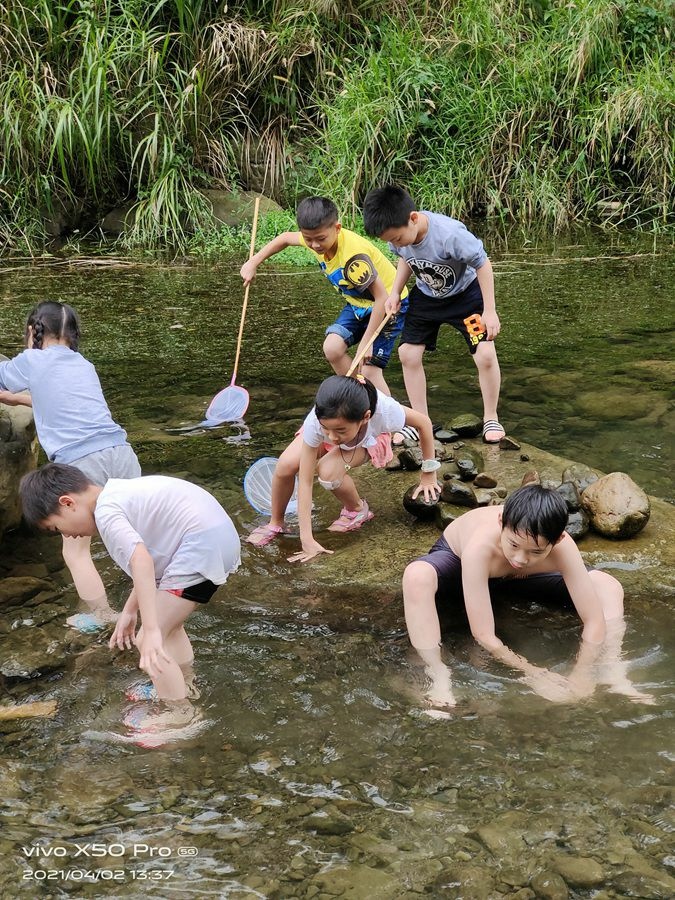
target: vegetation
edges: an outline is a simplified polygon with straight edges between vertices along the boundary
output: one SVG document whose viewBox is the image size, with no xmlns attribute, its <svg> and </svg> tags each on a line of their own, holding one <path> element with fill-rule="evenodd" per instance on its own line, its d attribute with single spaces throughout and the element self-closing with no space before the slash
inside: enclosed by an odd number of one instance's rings
<svg viewBox="0 0 675 900">
<path fill-rule="evenodd" d="M 211 187 L 263 189 L 290 208 L 300 194 L 329 193 L 353 219 L 368 187 L 392 179 L 408 184 L 419 204 L 461 217 L 478 215 L 554 228 L 607 215 L 606 221 L 664 229 L 673 224 L 675 77 L 671 0 L 435 0 L 274 0 L 224 3 L 205 0 L 0 0 L 0 241 L 11 250 L 40 248 L 48 219 L 83 228 L 120 202 L 136 203 L 134 225 L 123 238 L 129 246 L 185 248 L 197 233 L 206 247 L 212 223 L 209 206 L 199 188 Z"/>
</svg>

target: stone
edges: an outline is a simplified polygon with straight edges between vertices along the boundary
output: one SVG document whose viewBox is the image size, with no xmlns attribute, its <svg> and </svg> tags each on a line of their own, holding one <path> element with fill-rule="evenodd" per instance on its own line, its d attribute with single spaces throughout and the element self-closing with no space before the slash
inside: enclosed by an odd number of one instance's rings
<svg viewBox="0 0 675 900">
<path fill-rule="evenodd" d="M 312 880 L 311 884 L 316 886 L 328 896 L 338 896 L 350 900 L 362 900 L 366 898 L 370 900 L 387 900 L 400 894 L 400 878 L 381 869 L 376 869 L 361 865 L 337 866 L 316 874 Z"/>
<path fill-rule="evenodd" d="M 521 445 L 516 440 L 508 436 L 502 437 L 499 442 L 499 448 L 502 450 L 521 450 Z"/>
<path fill-rule="evenodd" d="M 562 482 L 566 482 L 570 481 L 575 483 L 581 495 L 587 487 L 597 481 L 600 476 L 598 472 L 583 464 L 575 463 L 564 468 L 562 474 Z"/>
<path fill-rule="evenodd" d="M 560 854 L 552 860 L 553 867 L 569 886 L 573 887 L 590 888 L 602 885 L 605 880 L 605 873 L 603 868 L 595 859 L 588 857 L 580 857 Z"/>
<path fill-rule="evenodd" d="M 48 589 L 52 586 L 49 581 L 26 575 L 6 578 L 0 581 L 0 605 L 13 604 L 21 604 L 39 593 Z"/>
<path fill-rule="evenodd" d="M 460 437 L 467 437 L 469 438 L 478 436 L 482 432 L 483 422 L 479 417 L 471 414 L 461 414 L 454 418 L 445 426 L 446 430 L 455 432 Z"/>
<path fill-rule="evenodd" d="M 447 503 L 437 502 L 435 509 L 435 521 L 438 527 L 442 530 L 458 518 L 456 517 L 466 510 L 458 510 Z"/>
<path fill-rule="evenodd" d="M 473 508 L 477 506 L 477 500 L 474 491 L 468 484 L 452 480 L 449 481 L 444 481 L 442 487 L 441 498 L 444 502 L 466 507 Z"/>
<path fill-rule="evenodd" d="M 333 806 L 326 806 L 320 810 L 306 817 L 305 822 L 310 829 L 315 830 L 318 834 L 331 835 L 344 835 L 353 831 L 355 827 L 352 819 Z"/>
<path fill-rule="evenodd" d="M 555 490 L 561 495 L 566 502 L 568 510 L 571 512 L 579 510 L 581 505 L 581 499 L 578 487 L 573 481 L 563 481 Z"/>
<path fill-rule="evenodd" d="M 403 506 L 411 514 L 420 519 L 430 521 L 435 519 L 436 515 L 436 509 L 438 505 L 438 499 L 426 500 L 422 491 L 420 491 L 417 497 L 413 500 L 413 493 L 418 489 L 419 485 L 412 485 L 406 492 L 403 498 Z"/>
<path fill-rule="evenodd" d="M 589 532 L 590 526 L 590 520 L 587 514 L 582 509 L 569 513 L 567 523 L 565 530 L 576 542 L 584 537 Z"/>
<path fill-rule="evenodd" d="M 260 196 L 260 215 L 263 216 L 269 212 L 280 211 L 281 207 L 274 200 L 253 191 L 239 191 L 235 193 L 230 191 L 215 189 L 201 189 L 200 192 L 210 204 L 212 214 L 217 223 L 233 227 L 237 227 L 243 223 L 252 223 L 255 201 L 256 197 Z"/>
<path fill-rule="evenodd" d="M 592 528 L 603 536 L 615 539 L 625 539 L 639 533 L 645 526 L 649 520 L 651 512 L 650 502 L 645 492 L 625 473 L 616 472 L 602 477 L 583 492 L 582 503 L 590 518 Z"/>
<path fill-rule="evenodd" d="M 385 471 L 400 471 L 402 468 L 401 463 L 397 456 L 393 456 L 395 457 L 385 465 Z"/>
<path fill-rule="evenodd" d="M 537 898 L 541 900 L 567 900 L 569 893 L 566 883 L 558 873 L 548 870 L 544 870 L 533 877 L 530 884 Z"/>
<path fill-rule="evenodd" d="M 496 488 L 498 483 L 494 477 L 484 472 L 480 472 L 474 480 L 474 487 L 490 489 L 492 488 Z"/>
<path fill-rule="evenodd" d="M 475 478 L 482 467 L 483 463 L 482 456 L 466 446 L 454 453 L 454 460 L 461 479 L 465 481 L 469 481 Z"/>
<path fill-rule="evenodd" d="M 530 461 L 530 457 L 529 455 L 525 453 L 521 453 L 520 455 L 520 459 L 522 462 L 526 462 Z"/>
<path fill-rule="evenodd" d="M 457 440 L 459 436 L 456 431 L 449 430 L 444 428 L 436 431 L 434 435 L 437 440 L 444 444 L 451 443 Z"/>
<path fill-rule="evenodd" d="M 33 420 L 32 408 L 24 406 L 13 406 L 0 405 L 0 432 L 3 436 L 0 440 L 0 539 L 7 530 L 17 527 L 21 521 L 21 507 L 18 492 L 19 482 L 22 476 L 37 466 L 38 447 Z"/>
<path fill-rule="evenodd" d="M 474 492 L 477 502 L 477 506 L 481 507 L 490 505 L 494 499 L 497 499 L 495 494 L 491 491 L 483 489 L 479 489 Z"/>
<path fill-rule="evenodd" d="M 398 459 L 402 468 L 408 471 L 416 471 L 421 469 L 423 458 L 423 454 L 420 448 L 415 446 L 405 449 L 398 454 Z"/>
</svg>

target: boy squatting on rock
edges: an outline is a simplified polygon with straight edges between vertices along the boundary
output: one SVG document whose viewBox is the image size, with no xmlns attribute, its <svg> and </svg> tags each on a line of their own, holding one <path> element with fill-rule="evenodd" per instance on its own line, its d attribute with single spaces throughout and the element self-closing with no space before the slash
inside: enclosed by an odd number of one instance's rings
<svg viewBox="0 0 675 900">
<path fill-rule="evenodd" d="M 109 479 L 102 488 L 73 466 L 51 463 L 24 476 L 19 487 L 26 523 L 73 537 L 100 535 L 112 559 L 133 579 L 133 588 L 111 636 L 110 646 L 128 650 L 134 642 L 140 651 L 140 667 L 150 675 L 159 700 L 184 700 L 188 694 L 183 669 L 191 665 L 194 654 L 183 624 L 188 616 L 206 602 L 240 565 L 240 540 L 229 516 L 212 495 L 198 486 L 181 479 L 155 475 L 130 479 Z M 137 614 L 140 610 L 141 627 L 136 635 Z"/>
<path fill-rule="evenodd" d="M 342 227 L 335 204 L 330 200 L 319 197 L 310 197 L 301 201 L 296 210 L 299 231 L 282 233 L 270 241 L 242 266 L 240 273 L 246 285 L 252 281 L 260 263 L 289 246 L 304 246 L 312 252 L 326 278 L 347 301 L 335 322 L 327 327 L 323 350 L 336 375 L 346 375 L 351 365 L 348 349 L 359 341 L 359 349 L 366 346 L 385 316 L 385 301 L 393 289 L 396 270 L 390 261 L 368 240 Z M 383 373 L 403 326 L 408 299 L 406 286 L 400 290 L 401 303 L 396 313 L 375 340 L 370 354 L 362 368 L 364 374 L 381 393 L 390 394 Z"/>
<path fill-rule="evenodd" d="M 406 623 L 411 643 L 422 659 L 432 683 L 426 697 L 435 706 L 455 706 L 450 671 L 442 659 L 438 609 L 450 608 L 463 600 L 473 637 L 499 661 L 523 673 L 529 686 L 542 697 L 557 702 L 589 696 L 597 683 L 606 683 L 612 691 L 649 703 L 652 698 L 636 690 L 627 678 L 625 666 L 620 659 L 621 642 L 626 627 L 623 618 L 623 586 L 607 572 L 588 570 L 574 541 L 564 530 L 567 522 L 567 505 L 556 491 L 537 485 L 527 485 L 513 492 L 503 505 L 470 510 L 450 524 L 428 553 L 408 565 L 402 578 Z M 495 597 L 516 600 L 552 601 L 559 606 L 573 604 L 583 624 L 581 645 L 574 668 L 568 678 L 532 664 L 509 648 L 497 637 L 491 599 Z M 598 678 L 593 666 L 601 661 L 604 665 L 603 678 Z"/>
<path fill-rule="evenodd" d="M 449 323 L 464 336 L 477 368 L 483 403 L 483 440 L 487 443 L 498 443 L 505 433 L 497 414 L 500 386 L 500 372 L 494 341 L 501 329 L 495 306 L 494 283 L 492 267 L 481 242 L 460 222 L 440 214 L 417 210 L 411 196 L 402 188 L 391 185 L 369 191 L 364 202 L 363 216 L 366 232 L 389 242 L 390 248 L 399 258 L 395 280 L 385 304 L 386 313 L 396 311 L 407 282 L 414 273 L 416 282 L 410 293 L 409 306 L 399 346 L 399 352 L 407 394 L 412 408 L 427 415 L 426 377 L 423 365 L 424 351 L 435 351 L 440 324 Z"/>
</svg>

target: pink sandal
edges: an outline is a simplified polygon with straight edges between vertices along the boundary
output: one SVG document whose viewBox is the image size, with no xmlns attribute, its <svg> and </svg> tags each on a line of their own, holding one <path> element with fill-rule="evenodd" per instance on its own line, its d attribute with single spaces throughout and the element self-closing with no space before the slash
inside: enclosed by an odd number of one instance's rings
<svg viewBox="0 0 675 900">
<path fill-rule="evenodd" d="M 257 526 L 245 540 L 247 542 L 257 547 L 263 547 L 270 543 L 281 534 L 285 532 L 285 527 L 273 525 L 269 524 Z"/>
<path fill-rule="evenodd" d="M 334 532 L 339 532 L 343 533 L 357 530 L 368 521 L 374 518 L 374 514 L 370 511 L 367 502 L 363 499 L 361 509 L 355 511 L 351 511 L 344 508 L 342 509 L 339 517 L 329 526 L 328 530 Z"/>
</svg>

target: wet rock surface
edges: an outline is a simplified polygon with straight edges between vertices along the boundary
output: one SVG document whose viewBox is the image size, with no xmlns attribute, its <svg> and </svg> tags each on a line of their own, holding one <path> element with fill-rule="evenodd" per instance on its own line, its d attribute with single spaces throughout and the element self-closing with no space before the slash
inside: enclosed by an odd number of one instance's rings
<svg viewBox="0 0 675 900">
<path fill-rule="evenodd" d="M 603 477 L 585 489 L 582 495 L 583 507 L 589 516 L 592 528 L 606 537 L 620 539 L 629 538 L 641 531 L 649 520 L 651 510 L 649 499 L 644 491 L 625 473 L 612 473 Z"/>
</svg>

